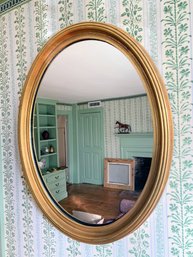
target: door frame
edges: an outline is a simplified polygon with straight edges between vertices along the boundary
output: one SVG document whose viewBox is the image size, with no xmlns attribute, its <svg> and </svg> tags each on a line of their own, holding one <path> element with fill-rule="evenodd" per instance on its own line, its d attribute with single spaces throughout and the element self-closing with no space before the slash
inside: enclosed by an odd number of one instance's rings
<svg viewBox="0 0 193 257">
<path fill-rule="evenodd" d="M 68 122 L 67 123 L 67 139 L 68 145 L 67 143 L 68 159 L 68 176 L 69 174 L 68 182 L 73 183 L 74 178 L 73 177 L 74 164 L 73 159 L 74 146 L 73 143 L 73 123 L 72 114 L 72 110 L 56 110 L 56 116 L 57 116 L 61 115 L 67 117 Z"/>
</svg>

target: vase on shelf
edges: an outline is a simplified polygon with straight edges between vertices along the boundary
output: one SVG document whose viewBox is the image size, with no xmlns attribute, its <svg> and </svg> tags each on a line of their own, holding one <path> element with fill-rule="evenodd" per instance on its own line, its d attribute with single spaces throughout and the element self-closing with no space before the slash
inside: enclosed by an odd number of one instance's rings
<svg viewBox="0 0 193 257">
<path fill-rule="evenodd" d="M 42 138 L 45 140 L 49 139 L 49 132 L 47 131 L 43 131 L 42 134 Z"/>
</svg>

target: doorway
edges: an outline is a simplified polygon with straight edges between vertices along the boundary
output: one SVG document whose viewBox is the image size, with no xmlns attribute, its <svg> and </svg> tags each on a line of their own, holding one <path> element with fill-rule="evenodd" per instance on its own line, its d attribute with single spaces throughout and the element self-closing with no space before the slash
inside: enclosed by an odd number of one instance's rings
<svg viewBox="0 0 193 257">
<path fill-rule="evenodd" d="M 67 125 L 68 120 L 66 116 L 62 115 L 57 115 L 57 119 L 58 135 L 58 152 L 59 166 L 62 167 L 68 167 L 68 138 L 67 133 L 68 123 Z"/>
</svg>

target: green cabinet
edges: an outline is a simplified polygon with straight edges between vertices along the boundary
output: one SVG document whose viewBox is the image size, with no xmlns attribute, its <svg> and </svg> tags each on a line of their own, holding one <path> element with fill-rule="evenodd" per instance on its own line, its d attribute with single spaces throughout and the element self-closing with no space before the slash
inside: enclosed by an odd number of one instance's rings
<svg viewBox="0 0 193 257">
<path fill-rule="evenodd" d="M 47 187 L 52 195 L 57 201 L 61 201 L 63 199 L 67 197 L 66 184 L 66 175 L 65 170 L 58 170 L 53 172 L 45 175 L 43 175 L 43 178 L 47 186 Z"/>
<path fill-rule="evenodd" d="M 60 201 L 66 197 L 67 197 L 66 184 L 66 173 L 64 169 L 58 168 L 59 164 L 58 149 L 58 133 L 57 122 L 56 105 L 56 101 L 52 100 L 42 99 L 37 99 L 34 110 L 33 123 L 33 140 L 35 152 L 39 167 L 42 173 L 43 178 L 48 189 L 54 198 L 58 201 Z"/>
</svg>

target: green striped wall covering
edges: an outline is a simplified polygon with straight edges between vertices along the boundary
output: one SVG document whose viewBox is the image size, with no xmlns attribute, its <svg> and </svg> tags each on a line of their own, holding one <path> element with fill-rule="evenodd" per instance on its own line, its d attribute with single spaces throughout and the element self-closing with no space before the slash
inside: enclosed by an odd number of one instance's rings
<svg viewBox="0 0 193 257">
<path fill-rule="evenodd" d="M 133 132 L 152 132 L 153 130 L 152 126 L 151 113 L 150 107 L 148 103 L 148 99 L 145 95 L 141 97 L 137 97 L 119 100 L 106 101 L 102 102 L 103 113 L 104 117 L 104 133 L 105 153 L 105 157 L 120 158 L 120 140 L 115 134 L 116 131 L 115 126 L 116 121 L 119 121 L 123 123 L 130 124 Z M 83 105 L 78 105 L 78 109 L 87 109 L 89 105 L 85 104 Z"/>
<path fill-rule="evenodd" d="M 72 111 L 72 106 L 68 105 L 59 104 L 57 105 L 56 106 L 57 111 Z"/>
<path fill-rule="evenodd" d="M 189 257 L 193 256 L 193 197 L 192 193 L 193 183 L 193 174 L 192 169 L 193 165 L 192 96 L 192 80 L 193 74 L 192 59 L 192 29 L 193 19 L 192 15 L 193 5 L 192 0 L 76 0 L 31 0 L 19 5 L 15 8 L 1 11 L 0 16 L 0 133 L 1 160 L 0 181 L 0 202 L 3 209 L 1 213 L 1 255 L 7 257 L 34 257 L 38 256 L 49 257 L 75 256 L 114 257 Z M 175 142 L 172 166 L 168 184 L 158 205 L 146 222 L 137 231 L 114 243 L 106 245 L 88 245 L 77 242 L 67 237 L 54 228 L 43 215 L 33 199 L 23 175 L 18 154 L 17 131 L 17 118 L 20 96 L 27 73 L 35 57 L 48 39 L 63 27 L 85 20 L 112 23 L 125 30 L 136 38 L 149 52 L 163 76 L 168 91 L 173 114 L 175 134 Z M 138 128 L 137 124 L 131 125 L 134 129 Z"/>
</svg>

